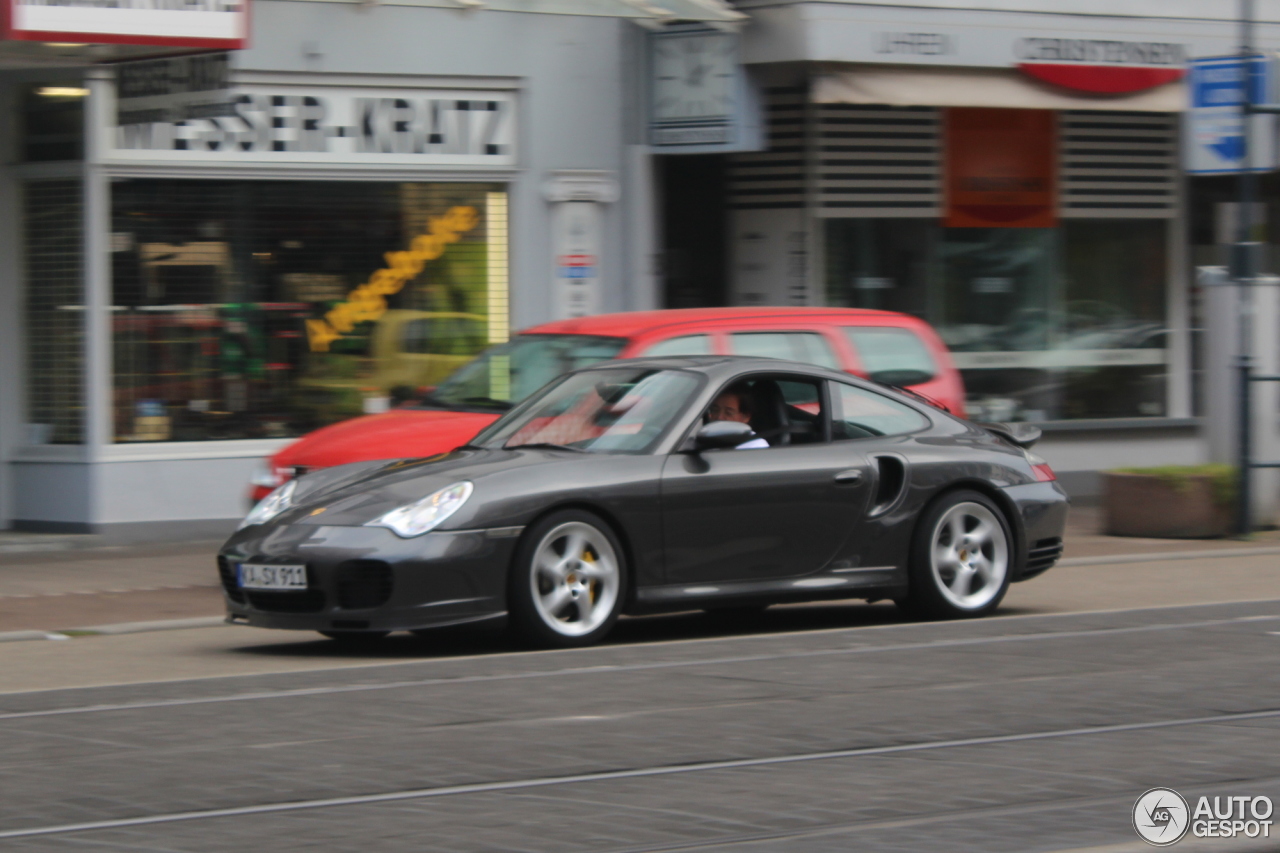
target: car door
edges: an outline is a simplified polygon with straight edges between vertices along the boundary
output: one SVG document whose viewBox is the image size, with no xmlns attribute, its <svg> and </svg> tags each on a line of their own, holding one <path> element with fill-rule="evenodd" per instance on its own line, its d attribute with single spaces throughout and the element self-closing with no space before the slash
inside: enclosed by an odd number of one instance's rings
<svg viewBox="0 0 1280 853">
<path fill-rule="evenodd" d="M 662 513 L 668 583 L 686 584 L 783 579 L 811 574 L 827 567 L 843 551 L 868 501 L 870 476 L 867 459 L 853 443 L 831 444 L 826 390 L 822 379 L 796 374 L 757 374 L 746 378 L 753 389 L 771 382 L 781 394 L 789 420 L 780 434 L 753 414 L 752 428 L 772 442 L 770 448 L 677 452 L 667 458 L 662 473 Z"/>
</svg>

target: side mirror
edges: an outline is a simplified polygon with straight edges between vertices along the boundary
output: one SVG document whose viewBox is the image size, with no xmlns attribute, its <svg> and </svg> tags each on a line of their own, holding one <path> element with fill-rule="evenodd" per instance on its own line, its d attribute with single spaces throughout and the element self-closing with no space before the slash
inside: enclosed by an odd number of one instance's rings
<svg viewBox="0 0 1280 853">
<path fill-rule="evenodd" d="M 704 425 L 695 433 L 693 443 L 693 451 L 699 451 L 717 449 L 733 448 L 755 437 L 755 433 L 748 424 L 734 421 L 714 421 Z"/>
</svg>

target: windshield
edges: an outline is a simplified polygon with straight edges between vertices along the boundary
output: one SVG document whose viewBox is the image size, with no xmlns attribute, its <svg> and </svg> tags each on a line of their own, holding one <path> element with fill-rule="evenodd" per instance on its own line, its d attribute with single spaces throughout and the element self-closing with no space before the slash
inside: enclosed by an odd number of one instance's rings
<svg viewBox="0 0 1280 853">
<path fill-rule="evenodd" d="M 553 446 L 588 452 L 607 453 L 645 453 L 652 447 L 685 408 L 699 385 L 699 377 L 685 372 L 647 368 L 619 368 L 587 371 L 569 376 L 555 384 L 518 411 L 497 421 L 475 439 L 474 444 L 488 447 Z"/>
<path fill-rule="evenodd" d="M 508 409 L 562 374 L 616 357 L 627 341 L 623 338 L 577 335 L 532 334 L 518 336 L 510 341 L 490 348 L 455 372 L 422 401 L 427 405 Z"/>
</svg>

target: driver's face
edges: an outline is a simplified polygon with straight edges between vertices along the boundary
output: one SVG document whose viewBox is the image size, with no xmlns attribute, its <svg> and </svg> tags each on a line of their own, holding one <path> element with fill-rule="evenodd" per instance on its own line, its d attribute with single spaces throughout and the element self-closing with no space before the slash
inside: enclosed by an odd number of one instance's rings
<svg viewBox="0 0 1280 853">
<path fill-rule="evenodd" d="M 737 394 L 729 393 L 720 394 L 713 402 L 708 409 L 708 420 L 713 421 L 732 421 L 744 423 L 749 422 L 749 416 L 741 410 L 741 402 Z"/>
</svg>

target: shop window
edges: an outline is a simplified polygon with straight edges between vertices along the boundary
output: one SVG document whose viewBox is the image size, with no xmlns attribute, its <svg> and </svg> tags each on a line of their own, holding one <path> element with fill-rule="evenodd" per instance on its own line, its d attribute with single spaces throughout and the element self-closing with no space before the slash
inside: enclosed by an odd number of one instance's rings
<svg viewBox="0 0 1280 853">
<path fill-rule="evenodd" d="M 81 443 L 83 434 L 82 370 L 84 314 L 82 262 L 82 183 L 78 180 L 31 181 L 24 186 L 26 318 L 26 335 L 28 370 L 27 443 Z"/>
<path fill-rule="evenodd" d="M 71 161 L 83 159 L 84 115 L 84 102 L 88 92 L 79 81 L 28 85 L 22 95 L 21 153 L 25 162 Z"/>
<path fill-rule="evenodd" d="M 120 179 L 112 184 L 113 337 L 115 381 L 114 429 L 116 441 L 173 441 L 295 436 L 326 424 L 405 401 L 411 405 L 487 346 L 507 337 L 507 204 L 503 187 L 479 184 L 452 184 Z"/>
<path fill-rule="evenodd" d="M 848 220 L 827 220 L 827 291 L 830 304 L 904 311 L 926 319 L 939 331 L 964 375 L 970 417 L 989 420 L 1031 420 L 1157 416 L 1165 414 L 1166 360 L 1167 221 L 1161 220 L 1065 220 L 1056 228 L 942 228 L 935 220 Z"/>
</svg>

